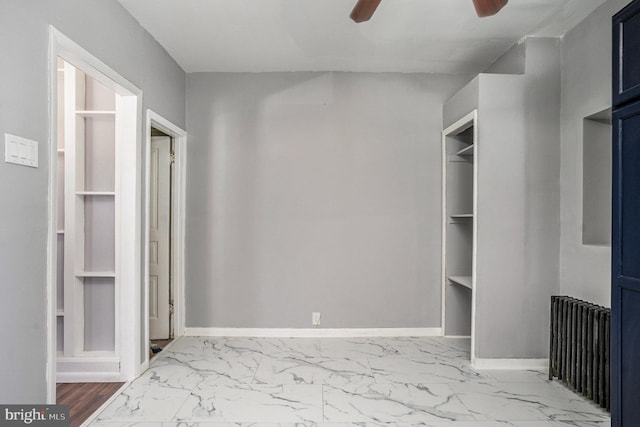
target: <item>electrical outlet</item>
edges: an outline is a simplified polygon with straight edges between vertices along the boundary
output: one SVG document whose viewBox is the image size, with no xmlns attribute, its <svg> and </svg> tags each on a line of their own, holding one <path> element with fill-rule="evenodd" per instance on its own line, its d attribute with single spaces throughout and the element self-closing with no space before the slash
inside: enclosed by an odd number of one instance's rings
<svg viewBox="0 0 640 427">
<path fill-rule="evenodd" d="M 319 326 L 321 323 L 321 316 L 320 312 L 313 312 L 312 315 L 312 325 L 317 326 Z"/>
</svg>

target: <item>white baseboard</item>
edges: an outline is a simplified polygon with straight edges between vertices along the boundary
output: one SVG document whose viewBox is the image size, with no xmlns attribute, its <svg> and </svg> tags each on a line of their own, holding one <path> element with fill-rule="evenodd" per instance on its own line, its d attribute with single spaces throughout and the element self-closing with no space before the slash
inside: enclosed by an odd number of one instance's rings
<svg viewBox="0 0 640 427">
<path fill-rule="evenodd" d="M 298 329 L 294 328 L 218 328 L 214 327 L 210 328 L 192 328 L 186 327 L 184 336 L 225 337 L 266 337 L 289 338 L 317 338 L 324 337 L 328 338 L 357 337 L 427 337 L 442 336 L 442 328 L 362 328 L 358 329 L 348 328 L 339 328 L 335 329 L 319 328 Z"/>
<path fill-rule="evenodd" d="M 476 358 L 472 363 L 472 368 L 480 370 L 529 370 L 546 371 L 548 368 L 549 359 L 529 359 L 507 358 L 490 359 L 486 358 Z"/>
<path fill-rule="evenodd" d="M 58 357 L 56 365 L 56 382 L 68 382 L 72 383 L 81 382 L 121 382 L 120 363 L 119 358 L 112 356 L 96 357 Z"/>
<path fill-rule="evenodd" d="M 56 372 L 56 383 L 81 383 L 104 382 L 121 382 L 121 378 L 119 373 L 105 372 Z"/>
</svg>

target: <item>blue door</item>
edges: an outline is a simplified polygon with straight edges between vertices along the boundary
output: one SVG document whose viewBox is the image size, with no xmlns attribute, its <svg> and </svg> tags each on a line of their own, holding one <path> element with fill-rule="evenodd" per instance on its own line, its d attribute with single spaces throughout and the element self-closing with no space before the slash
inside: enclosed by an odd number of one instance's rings
<svg viewBox="0 0 640 427">
<path fill-rule="evenodd" d="M 613 134 L 612 246 L 611 355 L 611 410 L 613 427 L 630 427 L 640 425 L 640 0 L 635 0 L 613 18 Z"/>
<path fill-rule="evenodd" d="M 613 426 L 638 426 L 640 422 L 640 101 L 616 110 L 613 115 L 614 141 L 613 166 L 614 182 L 613 194 L 612 277 L 612 316 L 611 405 Z"/>
</svg>

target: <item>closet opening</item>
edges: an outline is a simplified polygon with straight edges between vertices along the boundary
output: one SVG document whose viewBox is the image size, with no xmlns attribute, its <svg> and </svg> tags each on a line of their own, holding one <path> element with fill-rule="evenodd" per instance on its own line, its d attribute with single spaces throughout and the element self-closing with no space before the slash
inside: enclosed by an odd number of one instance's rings
<svg viewBox="0 0 640 427">
<path fill-rule="evenodd" d="M 184 254 L 186 157 L 186 132 L 149 109 L 147 115 L 145 155 L 145 177 L 143 186 L 145 193 L 145 265 L 143 293 L 141 297 L 142 311 L 145 321 L 144 337 L 140 351 L 140 360 L 143 367 L 148 367 L 150 359 L 183 333 L 184 327 Z"/>
<path fill-rule="evenodd" d="M 160 351 L 174 339 L 173 323 L 174 299 L 172 258 L 174 242 L 172 236 L 173 227 L 172 222 L 174 217 L 172 200 L 174 199 L 173 191 L 175 158 L 175 144 L 171 136 L 156 128 L 151 126 L 150 166 L 149 177 L 149 261 L 148 265 L 149 271 L 149 320 L 150 356 Z"/>
</svg>

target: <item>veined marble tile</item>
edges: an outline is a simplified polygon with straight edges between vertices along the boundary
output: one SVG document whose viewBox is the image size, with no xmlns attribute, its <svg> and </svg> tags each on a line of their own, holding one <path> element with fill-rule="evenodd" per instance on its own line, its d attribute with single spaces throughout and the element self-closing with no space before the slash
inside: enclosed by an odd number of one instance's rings
<svg viewBox="0 0 640 427">
<path fill-rule="evenodd" d="M 475 371 L 468 366 L 466 362 L 454 359 L 423 359 L 419 357 L 414 358 L 402 357 L 388 357 L 384 358 L 377 358 L 369 360 L 372 372 L 377 383 L 402 383 L 423 384 L 446 383 L 473 381 L 494 381 L 494 380 Z"/>
<path fill-rule="evenodd" d="M 526 371 L 516 370 L 479 370 L 478 372 L 485 376 L 493 378 L 498 382 L 505 383 L 547 383 L 549 382 L 547 373 L 542 371 L 524 370 Z"/>
<path fill-rule="evenodd" d="M 435 337 L 428 337 L 427 339 L 435 343 L 439 346 L 446 348 L 458 350 L 468 354 L 470 352 L 471 342 L 471 338 L 457 338 Z"/>
<path fill-rule="evenodd" d="M 181 422 L 170 425 L 166 425 L 162 427 L 315 427 L 317 424 L 309 423 L 224 423 L 196 422 Z"/>
<path fill-rule="evenodd" d="M 225 344 L 227 351 L 233 351 L 241 354 L 248 352 L 258 353 L 262 355 L 275 356 L 310 357 L 320 357 L 320 341 L 316 338 L 263 338 L 241 337 L 229 337 Z"/>
<path fill-rule="evenodd" d="M 397 427 L 395 423 L 205 423 L 201 423 L 195 422 L 191 423 L 180 422 L 182 423 L 169 424 L 165 424 L 161 427 Z"/>
<path fill-rule="evenodd" d="M 227 340 L 227 338 L 219 337 L 181 337 L 172 342 L 171 346 L 160 354 L 160 359 L 167 352 L 181 353 L 195 355 L 203 355 L 210 354 L 213 352 L 219 351 Z"/>
<path fill-rule="evenodd" d="M 610 419 L 606 421 L 553 421 L 548 424 L 552 427 L 610 427 L 611 423 Z"/>
<path fill-rule="evenodd" d="M 547 382 L 545 373 L 533 371 L 474 371 L 469 365 L 468 340 L 426 337 L 418 338 L 284 339 L 272 338 L 214 338 L 182 337 L 151 362 L 151 368 L 129 386 L 100 414 L 92 425 L 98 427 L 365 427 L 418 427 L 610 427 L 609 414 L 555 382 Z"/>
<path fill-rule="evenodd" d="M 409 424 L 399 423 L 397 427 L 556 427 L 555 423 L 548 421 L 456 421 L 454 422 L 437 422 L 429 423 Z M 583 426 L 583 424 L 576 424 L 574 426 Z M 585 427 L 593 424 L 584 424 Z"/>
<path fill-rule="evenodd" d="M 94 422 L 89 424 L 90 427 L 166 427 L 165 423 L 159 422 Z"/>
<path fill-rule="evenodd" d="M 325 357 L 340 358 L 357 359 L 391 356 L 397 356 L 403 354 L 394 345 L 393 340 L 381 338 L 321 338 L 320 343 L 321 356 Z"/>
<path fill-rule="evenodd" d="M 204 375 L 200 372 L 188 366 L 180 364 L 172 364 L 165 361 L 154 364 L 137 379 L 135 380 L 134 384 L 154 384 L 167 387 L 180 389 L 191 390 L 204 379 Z"/>
<path fill-rule="evenodd" d="M 355 423 L 320 423 L 315 425 L 315 427 L 397 427 L 397 423 L 378 423 L 360 422 Z"/>
<path fill-rule="evenodd" d="M 562 420 L 585 421 L 608 421 L 607 413 L 579 396 L 553 382 L 545 383 L 497 383 L 493 384 L 470 383 L 453 383 L 451 386 L 465 406 L 479 419 L 492 420 L 542 420 L 557 421 Z"/>
<path fill-rule="evenodd" d="M 367 360 L 363 359 L 354 360 L 330 358 L 264 357 L 259 366 L 253 382 L 259 384 L 327 384 L 339 386 L 349 384 L 371 384 L 375 382 Z"/>
<path fill-rule="evenodd" d="M 187 371 L 195 372 L 202 379 L 213 376 L 217 378 L 217 384 L 251 383 L 260 362 L 263 356 L 260 353 L 250 352 L 230 357 L 224 354 L 214 353 L 207 355 L 193 355 L 182 353 L 170 353 L 163 356 L 164 357 L 151 367 L 159 369 L 161 366 L 168 365 L 181 366 Z"/>
<path fill-rule="evenodd" d="M 366 387 L 344 387 L 338 388 L 325 385 L 323 389 L 324 405 L 324 416 L 326 421 L 335 422 L 376 422 L 380 423 L 473 420 L 474 418 L 447 384 L 433 384 L 428 386 L 404 384 L 374 384 Z"/>
<path fill-rule="evenodd" d="M 174 415 L 190 395 L 190 391 L 179 388 L 173 388 L 166 385 L 152 384 L 140 381 L 132 384 L 122 391 L 97 417 L 98 422 L 118 421 L 131 422 L 167 422 L 172 421 Z"/>
<path fill-rule="evenodd" d="M 323 357 L 359 358 L 363 357 L 370 358 L 394 356 L 426 357 L 430 356 L 450 358 L 454 357 L 469 361 L 469 353 L 457 348 L 455 341 L 448 344 L 435 341 L 430 337 L 383 337 L 381 338 L 321 338 L 320 343 L 320 348 Z"/>
<path fill-rule="evenodd" d="M 415 344 L 417 347 L 420 354 L 429 354 L 440 357 L 449 358 L 457 358 L 469 363 L 470 359 L 470 340 L 468 339 L 433 337 L 427 337 L 429 338 L 416 339 Z"/>
<path fill-rule="evenodd" d="M 440 422 L 413 424 L 398 424 L 398 427 L 552 427 L 551 423 L 547 421 L 458 421 L 454 422 Z"/>
<path fill-rule="evenodd" d="M 234 387 L 214 385 L 203 382 L 194 389 L 176 414 L 174 421 L 228 422 L 253 423 L 264 422 L 278 423 L 315 422 L 322 422 L 322 385 L 286 385 L 282 386 L 254 385 L 238 385 Z"/>
<path fill-rule="evenodd" d="M 92 423 L 89 427 L 314 427 L 318 425 L 314 423 L 225 423 L 197 422 L 180 422 L 158 423 L 116 423 Z"/>
</svg>

